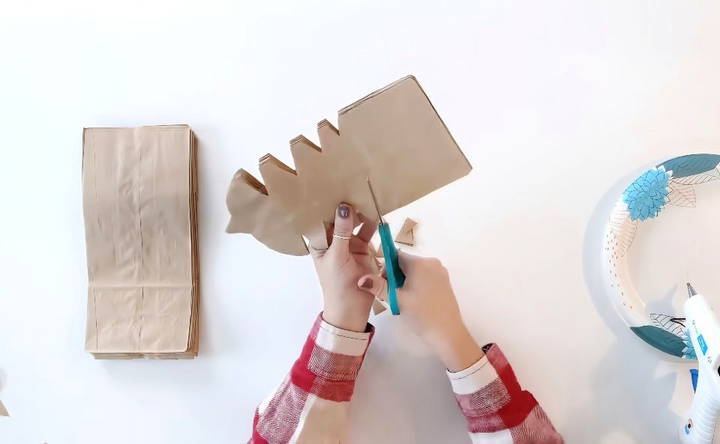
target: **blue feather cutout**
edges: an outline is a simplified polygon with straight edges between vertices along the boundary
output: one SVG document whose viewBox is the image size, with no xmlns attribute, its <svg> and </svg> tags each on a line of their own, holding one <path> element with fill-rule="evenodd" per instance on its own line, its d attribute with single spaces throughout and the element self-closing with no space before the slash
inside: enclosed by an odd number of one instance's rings
<svg viewBox="0 0 720 444">
<path fill-rule="evenodd" d="M 677 178 L 695 175 L 712 170 L 717 167 L 720 162 L 720 155 L 714 154 L 692 154 L 673 158 L 657 166 L 662 167 L 667 171 L 672 171 L 672 176 Z"/>
</svg>

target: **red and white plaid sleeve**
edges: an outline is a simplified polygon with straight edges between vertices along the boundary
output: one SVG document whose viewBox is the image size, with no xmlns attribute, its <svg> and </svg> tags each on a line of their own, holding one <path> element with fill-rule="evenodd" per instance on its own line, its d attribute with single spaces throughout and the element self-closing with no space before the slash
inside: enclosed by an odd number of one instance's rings
<svg viewBox="0 0 720 444">
<path fill-rule="evenodd" d="M 447 372 L 459 405 L 467 420 L 472 443 L 513 444 L 550 443 L 563 443 L 563 439 L 556 431 L 548 418 L 531 393 L 522 390 L 509 363 L 498 346 L 494 344 L 484 346 L 485 356 L 468 368 L 457 373 Z"/>
<path fill-rule="evenodd" d="M 260 404 L 254 417 L 253 434 L 248 444 L 305 443 L 319 444 L 341 442 L 348 422 L 348 410 L 356 379 L 374 330 L 370 323 L 364 333 L 340 329 L 325 322 L 319 314 L 312 328 L 301 353 L 288 375 L 274 394 Z"/>
</svg>

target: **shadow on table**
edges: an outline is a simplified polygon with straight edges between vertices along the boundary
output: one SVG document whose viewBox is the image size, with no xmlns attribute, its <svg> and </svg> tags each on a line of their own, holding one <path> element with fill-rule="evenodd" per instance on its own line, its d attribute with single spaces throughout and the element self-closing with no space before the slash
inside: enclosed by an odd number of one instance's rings
<svg viewBox="0 0 720 444">
<path fill-rule="evenodd" d="M 678 375 L 670 374 L 658 377 L 655 373 L 661 360 L 677 360 L 647 345 L 628 328 L 616 312 L 610 301 L 603 275 L 601 247 L 606 221 L 613 206 L 627 184 L 638 175 L 634 175 L 617 182 L 603 197 L 593 211 L 586 229 L 583 245 L 583 267 L 586 284 L 596 310 L 614 336 L 614 342 L 591 375 L 591 386 L 595 388 L 588 406 L 581 407 L 583 421 L 587 421 L 588 434 L 603 431 L 606 435 L 623 436 L 636 442 L 677 443 L 681 418 L 669 409 Z M 587 436 L 591 442 L 601 442 L 610 436 Z"/>
</svg>

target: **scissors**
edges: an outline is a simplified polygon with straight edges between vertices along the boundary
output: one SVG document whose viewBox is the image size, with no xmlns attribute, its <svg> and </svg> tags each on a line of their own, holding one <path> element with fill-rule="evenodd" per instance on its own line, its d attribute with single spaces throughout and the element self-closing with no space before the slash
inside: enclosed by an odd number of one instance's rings
<svg viewBox="0 0 720 444">
<path fill-rule="evenodd" d="M 399 265 L 397 250 L 395 246 L 389 225 L 384 220 L 380 212 L 376 197 L 369 179 L 367 178 L 368 185 L 379 220 L 378 230 L 385 261 L 386 276 L 388 291 L 388 301 L 392 315 L 396 315 L 400 314 L 397 298 L 397 289 L 403 287 L 405 280 L 405 275 Z"/>
</svg>

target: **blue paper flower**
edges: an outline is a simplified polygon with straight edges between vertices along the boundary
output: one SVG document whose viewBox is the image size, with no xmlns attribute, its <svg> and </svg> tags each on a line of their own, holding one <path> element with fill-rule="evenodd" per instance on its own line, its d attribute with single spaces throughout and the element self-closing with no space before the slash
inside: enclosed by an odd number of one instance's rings
<svg viewBox="0 0 720 444">
<path fill-rule="evenodd" d="M 663 166 L 648 170 L 627 187 L 623 194 L 623 201 L 627 204 L 631 220 L 643 220 L 657 216 L 667 202 L 669 175 Z"/>
</svg>

